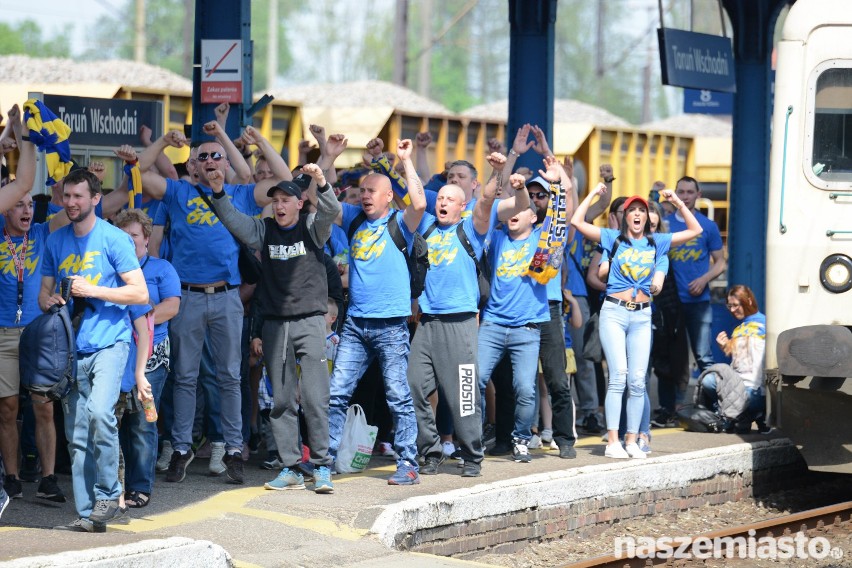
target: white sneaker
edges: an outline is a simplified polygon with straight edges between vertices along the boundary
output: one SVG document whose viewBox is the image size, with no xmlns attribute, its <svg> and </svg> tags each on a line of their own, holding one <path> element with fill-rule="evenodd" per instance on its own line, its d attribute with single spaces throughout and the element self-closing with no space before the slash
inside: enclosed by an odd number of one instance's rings
<svg viewBox="0 0 852 568">
<path fill-rule="evenodd" d="M 442 452 L 444 456 L 448 458 L 451 457 L 456 450 L 454 443 L 450 441 L 442 442 Z"/>
<path fill-rule="evenodd" d="M 607 445 L 605 452 L 605 457 L 609 458 L 618 459 L 628 459 L 631 457 L 620 443 L 617 442 L 612 444 Z"/>
<path fill-rule="evenodd" d="M 551 440 L 549 444 L 549 449 L 552 450 L 559 450 L 559 447 L 555 440 Z"/>
<path fill-rule="evenodd" d="M 225 447 L 224 442 L 211 442 L 211 455 L 209 465 L 209 471 L 211 475 L 220 475 L 226 471 L 227 469 L 223 461 L 225 454 Z"/>
<path fill-rule="evenodd" d="M 541 437 L 537 434 L 533 434 L 528 443 L 527 446 L 530 449 L 537 449 L 542 447 L 542 442 Z"/>
<path fill-rule="evenodd" d="M 170 441 L 168 440 L 163 440 L 162 450 L 158 459 L 156 463 L 156 471 L 161 472 L 167 472 L 171 458 L 174 451 Z"/>
<path fill-rule="evenodd" d="M 624 451 L 628 454 L 630 458 L 637 459 L 646 459 L 647 457 L 646 453 L 640 449 L 636 443 L 632 443 L 625 446 Z"/>
</svg>

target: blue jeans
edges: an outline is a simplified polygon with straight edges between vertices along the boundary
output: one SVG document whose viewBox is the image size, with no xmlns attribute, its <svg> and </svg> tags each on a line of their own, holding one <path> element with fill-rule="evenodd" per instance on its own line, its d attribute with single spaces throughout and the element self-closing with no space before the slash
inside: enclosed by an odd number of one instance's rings
<svg viewBox="0 0 852 568">
<path fill-rule="evenodd" d="M 212 294 L 183 290 L 179 312 L 170 322 L 174 366 L 175 370 L 173 397 L 174 403 L 174 420 L 172 430 L 173 449 L 183 452 L 189 451 L 192 441 L 192 427 L 195 416 L 197 387 L 202 348 L 209 331 L 211 353 L 216 370 L 219 399 L 221 406 L 221 425 L 226 451 L 241 451 L 243 445 L 240 382 L 240 366 L 241 362 L 240 343 L 242 329 L 243 309 L 238 290 L 234 289 Z"/>
<path fill-rule="evenodd" d="M 478 346 L 479 384 L 483 409 L 482 416 L 486 416 L 485 411 L 485 389 L 494 369 L 505 353 L 510 356 L 513 374 L 512 383 L 515 399 L 513 438 L 528 441 L 532 436 L 531 429 L 536 419 L 535 411 L 536 401 L 536 387 L 540 340 L 540 330 L 532 325 L 520 327 L 507 327 L 491 322 L 483 321 L 480 326 L 478 338 Z"/>
<path fill-rule="evenodd" d="M 700 372 L 702 372 L 715 363 L 712 353 L 711 342 L 712 308 L 709 301 L 690 303 L 681 303 L 691 348 Z"/>
<path fill-rule="evenodd" d="M 153 488 L 158 447 L 157 422 L 146 422 L 144 412 L 124 413 L 120 430 L 120 440 L 125 462 L 125 491 L 139 491 L 150 495 Z M 156 407 L 159 408 L 168 369 L 163 365 L 145 374 L 151 385 Z"/>
<path fill-rule="evenodd" d="M 398 466 L 405 462 L 417 468 L 417 427 L 412 398 L 407 378 L 408 356 L 410 348 L 406 318 L 373 319 L 348 316 L 344 324 L 330 383 L 329 424 L 329 454 L 336 456 L 346 417 L 349 402 L 361 377 L 374 358 L 378 358 L 384 380 L 385 391 L 395 430 L 394 448 L 399 457 Z"/>
<path fill-rule="evenodd" d="M 121 378 L 129 351 L 129 343 L 120 342 L 91 354 L 78 354 L 77 367 L 77 385 L 62 402 L 65 418 L 65 427 L 72 467 L 72 484 L 77 514 L 82 518 L 89 518 L 96 500 L 117 500 L 122 490 L 118 477 L 119 447 L 115 406 L 120 395 Z"/>
<path fill-rule="evenodd" d="M 623 307 L 610 302 L 604 302 L 601 309 L 599 324 L 600 338 L 607 363 L 609 378 L 605 403 L 605 417 L 608 430 L 619 430 L 621 402 L 626 387 L 628 391 L 627 414 L 627 434 L 636 434 L 639 428 L 643 410 L 645 391 L 645 386 L 652 336 L 650 307 L 640 310 L 630 311 Z"/>
</svg>

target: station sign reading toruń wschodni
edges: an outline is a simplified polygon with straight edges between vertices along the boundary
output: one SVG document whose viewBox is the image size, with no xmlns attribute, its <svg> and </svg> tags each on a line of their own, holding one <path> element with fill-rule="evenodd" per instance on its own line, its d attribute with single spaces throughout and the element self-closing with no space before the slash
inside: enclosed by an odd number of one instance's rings
<svg viewBox="0 0 852 568">
<path fill-rule="evenodd" d="M 713 91 L 736 92 L 734 60 L 730 38 L 666 28 L 658 29 L 660 52 L 662 83 L 668 85 Z"/>
<path fill-rule="evenodd" d="M 69 126 L 72 132 L 68 142 L 75 146 L 101 146 L 114 147 L 127 144 L 140 147 L 139 129 L 144 125 L 152 129 L 152 139 L 158 139 L 162 134 L 162 104 L 157 101 L 139 101 L 115 99 L 107 99 L 44 94 L 43 99 L 44 104 Z"/>
</svg>

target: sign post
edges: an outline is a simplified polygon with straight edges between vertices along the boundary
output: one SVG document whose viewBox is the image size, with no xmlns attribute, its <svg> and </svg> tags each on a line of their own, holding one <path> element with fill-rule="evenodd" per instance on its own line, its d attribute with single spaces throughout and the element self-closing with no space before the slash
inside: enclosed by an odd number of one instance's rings
<svg viewBox="0 0 852 568">
<path fill-rule="evenodd" d="M 202 40 L 201 93 L 201 102 L 218 104 L 224 102 L 232 104 L 242 104 L 242 40 Z"/>
</svg>

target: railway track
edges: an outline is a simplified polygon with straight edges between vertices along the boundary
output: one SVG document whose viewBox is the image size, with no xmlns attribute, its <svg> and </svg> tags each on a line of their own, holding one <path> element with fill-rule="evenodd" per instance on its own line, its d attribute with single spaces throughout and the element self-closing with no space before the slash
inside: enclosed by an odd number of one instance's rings
<svg viewBox="0 0 852 568">
<path fill-rule="evenodd" d="M 834 530 L 852 530 L 852 500 L 843 503 L 822 507 L 745 525 L 689 537 L 677 537 L 666 540 L 658 538 L 653 539 L 658 545 L 636 538 L 632 556 L 629 545 L 621 549 L 627 554 L 620 557 L 613 555 L 602 556 L 567 565 L 563 568 L 641 568 L 660 565 L 673 566 L 693 565 L 700 558 L 715 557 L 712 547 L 707 546 L 720 541 L 726 558 L 744 558 L 738 554 L 754 554 L 760 547 L 762 538 L 780 539 L 775 541 L 778 552 L 783 552 L 780 537 L 788 537 L 784 542 L 790 542 L 795 555 L 797 543 L 794 539 L 798 533 L 803 533 L 799 540 L 808 552 L 807 540 L 829 534 Z M 745 544 L 746 548 L 725 549 L 728 542 Z M 819 546 L 819 553 L 830 553 Z M 753 543 L 754 548 L 748 549 L 749 543 Z M 852 550 L 845 553 L 852 554 Z"/>
</svg>

